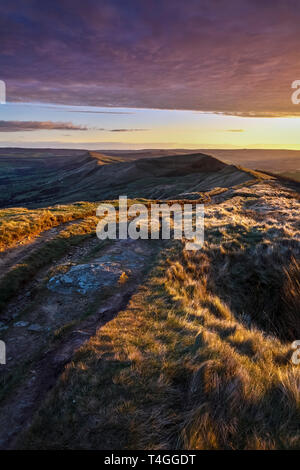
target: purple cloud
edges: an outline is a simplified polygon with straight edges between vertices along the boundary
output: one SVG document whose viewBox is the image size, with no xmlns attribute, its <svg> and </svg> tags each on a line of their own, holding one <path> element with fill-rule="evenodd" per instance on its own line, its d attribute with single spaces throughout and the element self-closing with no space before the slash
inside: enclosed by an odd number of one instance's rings
<svg viewBox="0 0 300 470">
<path fill-rule="evenodd" d="M 5 121 L 1 120 L 0 123 L 0 132 L 16 132 L 25 131 L 48 130 L 72 130 L 78 131 L 87 130 L 87 127 L 74 125 L 73 123 L 62 122 L 42 121 Z"/>
<path fill-rule="evenodd" d="M 150 129 L 136 128 L 123 128 L 117 129 L 118 128 L 114 129 L 109 129 L 110 132 L 134 132 L 143 131 L 147 131 Z"/>
<path fill-rule="evenodd" d="M 34 0 L 13 0 L 0 6 L 0 29 L 1 33 L 0 78 L 7 82 L 7 99 L 11 101 L 34 101 L 75 105 L 188 109 L 246 116 L 271 116 L 300 114 L 300 108 L 291 103 L 291 83 L 299 77 L 299 61 L 297 47 L 300 37 L 300 3 L 295 0 L 278 1 L 254 0 L 190 0 L 186 3 L 179 0 L 151 1 L 129 0 L 125 2 L 120 0 L 45 0 L 41 2 Z"/>
</svg>

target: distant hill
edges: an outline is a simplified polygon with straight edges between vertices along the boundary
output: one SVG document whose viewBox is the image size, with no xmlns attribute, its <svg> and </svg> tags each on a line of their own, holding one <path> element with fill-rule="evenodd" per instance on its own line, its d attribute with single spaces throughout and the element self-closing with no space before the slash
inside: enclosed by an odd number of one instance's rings
<svg viewBox="0 0 300 470">
<path fill-rule="evenodd" d="M 0 180 L 0 203 L 1 207 L 21 206 L 40 207 L 52 204 L 73 202 L 79 200 L 94 201 L 108 199 L 114 199 L 123 194 L 131 198 L 166 199 L 174 199 L 178 198 L 195 199 L 203 192 L 216 188 L 229 188 L 254 178 L 253 174 L 235 166 L 226 164 L 213 157 L 201 153 L 172 155 L 146 158 L 138 158 L 145 156 L 145 151 L 131 156 L 120 153 L 113 155 L 105 155 L 98 152 L 65 150 L 55 150 L 1 149 L 0 154 L 1 175 Z"/>
<path fill-rule="evenodd" d="M 299 396 L 300 370 L 295 360 L 294 340 L 300 338 L 300 247 L 299 228 L 300 198 L 296 183 L 267 170 L 263 173 L 237 166 L 200 152 L 185 155 L 180 151 L 149 151 L 114 153 L 79 151 L 3 149 L 0 153 L 0 209 L 0 338 L 9 346 L 7 363 L 0 369 L 0 449 L 180 449 L 299 449 Z M 187 249 L 188 236 L 172 238 L 145 239 L 98 239 L 96 209 L 101 199 L 114 199 L 127 194 L 129 205 L 145 197 L 151 202 L 173 198 L 180 203 L 195 199 L 205 203 L 204 245 L 197 251 Z"/>
<path fill-rule="evenodd" d="M 199 150 L 202 152 L 207 153 L 225 162 L 225 163 L 242 165 L 248 168 L 271 172 L 279 174 L 289 172 L 293 174 L 297 172 L 300 173 L 300 151 L 293 150 L 269 149 L 211 149 L 209 150 Z"/>
</svg>

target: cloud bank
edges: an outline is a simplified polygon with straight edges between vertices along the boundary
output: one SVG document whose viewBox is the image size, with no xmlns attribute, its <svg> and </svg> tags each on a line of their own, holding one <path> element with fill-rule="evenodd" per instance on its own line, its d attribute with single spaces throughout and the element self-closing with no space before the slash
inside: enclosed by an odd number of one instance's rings
<svg viewBox="0 0 300 470">
<path fill-rule="evenodd" d="M 74 125 L 73 123 L 45 121 L 8 121 L 0 120 L 0 132 L 21 132 L 25 131 L 48 130 L 72 130 L 78 131 L 87 130 L 87 127 Z"/>
<path fill-rule="evenodd" d="M 299 77 L 300 2 L 296 0 L 191 0 L 184 2 L 180 0 L 149 1 L 131 0 L 42 0 L 12 0 L 0 4 L 1 49 L 0 54 L 0 78 L 7 83 L 7 99 L 11 101 L 38 102 L 91 106 L 182 109 L 246 116 L 274 117 L 300 114 L 300 108 L 291 103 L 291 83 Z"/>
</svg>

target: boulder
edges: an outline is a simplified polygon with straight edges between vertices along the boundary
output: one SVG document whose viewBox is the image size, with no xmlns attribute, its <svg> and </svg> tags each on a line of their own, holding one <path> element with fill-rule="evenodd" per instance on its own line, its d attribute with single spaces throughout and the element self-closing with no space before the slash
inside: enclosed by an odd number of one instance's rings
<svg viewBox="0 0 300 470">
<path fill-rule="evenodd" d="M 63 294 L 71 294 L 75 292 L 82 294 L 85 294 L 89 292 L 98 290 L 102 287 L 115 285 L 123 272 L 116 263 L 104 263 L 81 264 L 73 267 L 66 273 L 57 275 L 51 278 L 48 283 L 48 288 L 53 291 Z"/>
<path fill-rule="evenodd" d="M 67 272 L 58 274 L 49 279 L 48 285 L 48 289 L 55 292 L 63 294 L 71 294 L 76 293 L 85 294 L 96 291 L 104 287 L 116 286 L 122 275 L 124 279 L 124 271 L 127 275 L 134 271 L 138 271 L 141 267 L 141 255 L 136 253 L 133 249 L 128 249 L 121 252 L 105 254 L 91 263 L 79 264 L 71 267 Z"/>
</svg>

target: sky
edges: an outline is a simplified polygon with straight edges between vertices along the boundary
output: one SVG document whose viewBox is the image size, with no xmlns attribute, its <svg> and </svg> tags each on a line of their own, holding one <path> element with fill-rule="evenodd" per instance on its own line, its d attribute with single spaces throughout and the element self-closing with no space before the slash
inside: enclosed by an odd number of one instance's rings
<svg viewBox="0 0 300 470">
<path fill-rule="evenodd" d="M 296 0 L 167 0 L 25 0 L 9 0 L 0 2 L 0 79 L 6 84 L 6 103 L 0 104 L 0 146 L 108 149 L 143 148 L 275 148 L 300 149 L 300 106 L 292 103 L 292 83 L 300 77 L 300 2 Z"/>
</svg>

